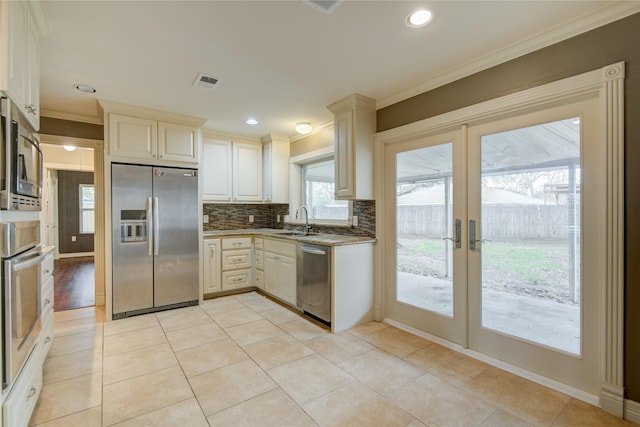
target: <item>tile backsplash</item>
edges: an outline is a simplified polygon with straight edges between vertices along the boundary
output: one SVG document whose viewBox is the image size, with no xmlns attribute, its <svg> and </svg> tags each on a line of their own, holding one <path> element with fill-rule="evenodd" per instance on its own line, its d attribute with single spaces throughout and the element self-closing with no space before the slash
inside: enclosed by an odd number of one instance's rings
<svg viewBox="0 0 640 427">
<path fill-rule="evenodd" d="M 209 216 L 209 222 L 202 225 L 204 231 L 244 229 L 272 228 L 276 229 L 291 228 L 299 228 L 299 226 L 294 226 L 284 223 L 284 216 L 289 214 L 289 204 L 218 204 L 208 203 L 203 205 L 203 214 Z M 365 200 L 353 201 L 353 215 L 358 217 L 358 226 L 330 226 L 313 224 L 314 229 L 322 233 L 375 237 L 375 201 Z M 249 222 L 249 215 L 253 215 L 254 222 Z M 280 214 L 280 223 L 276 220 Z"/>
</svg>

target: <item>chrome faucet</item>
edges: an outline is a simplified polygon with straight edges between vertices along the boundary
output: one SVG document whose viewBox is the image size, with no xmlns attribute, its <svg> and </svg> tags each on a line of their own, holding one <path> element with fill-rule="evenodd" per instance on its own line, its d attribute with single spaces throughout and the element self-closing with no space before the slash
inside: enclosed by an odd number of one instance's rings
<svg viewBox="0 0 640 427">
<path fill-rule="evenodd" d="M 308 210 L 306 206 L 302 205 L 296 210 L 296 214 L 295 216 L 297 220 L 299 215 L 300 210 L 304 210 L 305 216 L 305 226 L 303 230 L 305 234 L 309 234 L 312 228 L 308 221 Z"/>
</svg>

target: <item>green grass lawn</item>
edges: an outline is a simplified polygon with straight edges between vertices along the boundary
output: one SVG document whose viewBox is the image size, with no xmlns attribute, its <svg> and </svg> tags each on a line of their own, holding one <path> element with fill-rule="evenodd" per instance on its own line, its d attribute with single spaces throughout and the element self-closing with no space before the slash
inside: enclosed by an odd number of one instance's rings
<svg viewBox="0 0 640 427">
<path fill-rule="evenodd" d="M 567 244 L 563 242 L 491 242 L 482 245 L 482 267 L 483 287 L 519 294 L 551 299 L 560 302 L 570 302 L 569 293 L 569 257 Z M 445 241 L 433 239 L 400 238 L 398 242 L 398 270 L 405 272 L 426 276 L 442 278 L 446 277 L 445 254 Z"/>
</svg>

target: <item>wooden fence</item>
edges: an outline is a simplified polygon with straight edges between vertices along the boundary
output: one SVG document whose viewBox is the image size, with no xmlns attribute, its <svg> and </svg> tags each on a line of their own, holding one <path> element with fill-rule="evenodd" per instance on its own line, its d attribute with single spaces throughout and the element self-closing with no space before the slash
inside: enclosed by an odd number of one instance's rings
<svg viewBox="0 0 640 427">
<path fill-rule="evenodd" d="M 567 205 L 514 205 L 498 204 L 482 206 L 482 237 L 486 239 L 499 240 L 564 240 L 568 238 L 569 227 L 568 222 L 568 215 L 569 209 Z M 447 232 L 445 221 L 445 210 L 443 205 L 400 205 L 397 210 L 398 234 L 434 238 L 439 238 L 452 235 L 452 231 Z M 576 211 L 580 212 L 580 207 L 576 205 Z M 579 222 L 574 225 L 579 229 Z"/>
</svg>

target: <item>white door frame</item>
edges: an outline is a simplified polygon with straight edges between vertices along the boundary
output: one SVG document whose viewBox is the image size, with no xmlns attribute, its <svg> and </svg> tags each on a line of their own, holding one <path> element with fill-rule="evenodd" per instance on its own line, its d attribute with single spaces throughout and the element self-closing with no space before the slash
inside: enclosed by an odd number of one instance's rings
<svg viewBox="0 0 640 427">
<path fill-rule="evenodd" d="M 602 342 L 600 367 L 601 375 L 601 385 L 598 400 L 604 410 L 622 418 L 624 411 L 623 375 L 624 255 L 624 113 L 623 108 L 625 65 L 623 61 L 596 70 L 488 101 L 376 134 L 375 151 L 376 170 L 385 171 L 384 146 L 404 142 L 456 127 L 568 100 L 590 94 L 597 94 L 602 110 L 602 139 L 606 147 L 606 222 L 604 259 L 606 272 L 601 288 L 604 315 L 599 330 Z M 376 178 L 376 222 L 377 236 L 381 244 L 376 245 L 376 271 L 374 311 L 377 320 L 383 320 L 385 315 L 384 287 L 392 266 L 385 265 L 384 261 L 395 248 L 394 243 L 389 241 L 384 218 L 385 196 L 388 192 L 383 173 L 377 173 Z"/>
<path fill-rule="evenodd" d="M 44 134 L 40 134 L 40 143 L 44 144 L 59 145 L 71 144 L 79 147 L 92 148 L 94 153 L 94 176 L 95 194 L 96 198 L 95 203 L 95 218 L 94 251 L 95 297 L 95 306 L 105 306 L 105 256 L 104 211 L 105 207 L 104 194 L 104 149 L 102 140 L 87 139 L 63 136 Z"/>
</svg>

